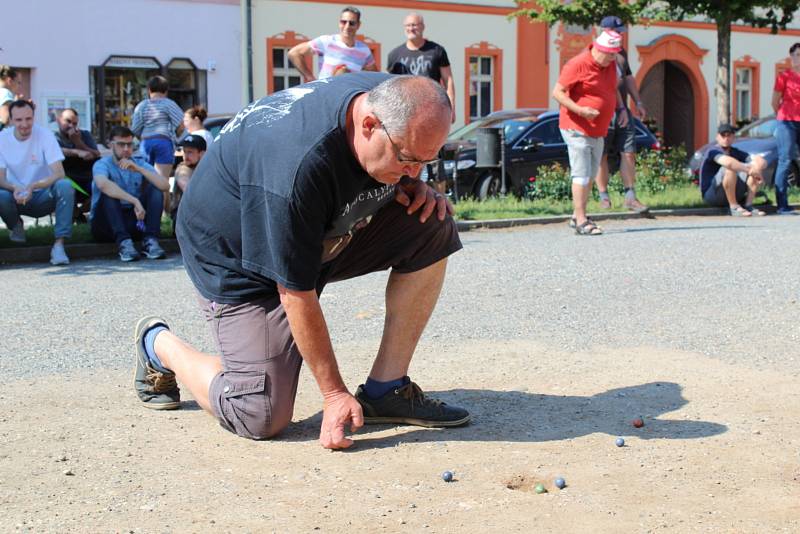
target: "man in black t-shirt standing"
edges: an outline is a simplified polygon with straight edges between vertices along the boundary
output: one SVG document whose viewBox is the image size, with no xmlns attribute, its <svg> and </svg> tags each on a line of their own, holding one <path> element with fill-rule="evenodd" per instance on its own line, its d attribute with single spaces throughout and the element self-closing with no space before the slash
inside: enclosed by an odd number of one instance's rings
<svg viewBox="0 0 800 534">
<path fill-rule="evenodd" d="M 763 181 L 762 175 L 767 166 L 766 161 L 763 157 L 749 154 L 733 146 L 735 129 L 729 124 L 723 124 L 719 126 L 715 144 L 707 152 L 700 169 L 700 189 L 704 202 L 712 206 L 729 208 L 731 215 L 740 217 L 763 216 L 764 212 L 753 206 L 756 193 Z"/>
<path fill-rule="evenodd" d="M 195 287 L 221 356 L 201 353 L 171 333 L 162 317 L 145 317 L 135 325 L 136 391 L 145 408 L 176 409 L 181 401 L 176 379 L 189 389 L 199 405 L 216 417 L 224 428 L 248 439 L 267 439 L 281 432 L 291 421 L 301 363 L 308 364 L 324 399 L 320 441 L 325 448 L 346 448 L 353 444 L 344 434 L 366 423 L 389 423 L 444 427 L 458 426 L 469 422 L 469 412 L 429 398 L 406 374 L 418 341 L 436 304 L 444 279 L 447 257 L 462 247 L 448 201 L 416 178 L 424 165 L 435 159 L 448 133 L 451 114 L 449 99 L 441 87 L 427 78 L 362 72 L 312 82 L 275 93 L 247 106 L 228 122 L 197 168 L 179 207 L 177 234 L 187 272 Z M 386 318 L 381 344 L 366 382 L 351 395 L 340 373 L 319 299 L 325 284 L 391 268 L 385 293 Z"/>
<path fill-rule="evenodd" d="M 618 79 L 618 90 L 622 105 L 617 107 L 606 137 L 604 141 L 604 152 L 596 178 L 599 194 L 601 208 L 610 209 L 612 206 L 608 191 L 609 174 L 608 155 L 618 153 L 620 157 L 620 169 L 625 195 L 623 207 L 638 213 L 645 213 L 650 210 L 637 199 L 635 191 L 635 178 L 636 128 L 632 113 L 641 120 L 645 118 L 646 112 L 636 85 L 636 81 L 629 66 L 627 53 L 624 48 L 617 54 L 616 63 Z M 603 18 L 600 25 L 602 30 L 612 30 L 622 34 L 627 28 L 620 18 L 615 16 L 608 16 Z M 628 106 L 628 95 L 634 100 L 635 106 L 633 112 Z M 627 121 L 620 121 L 620 115 L 627 115 Z"/>
<path fill-rule="evenodd" d="M 413 12 L 405 17 L 403 24 L 407 41 L 394 49 L 389 53 L 387 71 L 393 74 L 408 74 L 428 77 L 441 84 L 445 89 L 451 104 L 451 123 L 455 122 L 456 117 L 455 104 L 455 87 L 449 60 L 445 49 L 440 45 L 423 37 L 425 26 L 423 16 Z M 436 166 L 435 173 L 432 166 L 428 168 L 428 175 L 435 182 L 435 186 L 438 192 L 443 193 L 446 189 L 443 166 L 440 159 L 440 164 Z"/>
</svg>

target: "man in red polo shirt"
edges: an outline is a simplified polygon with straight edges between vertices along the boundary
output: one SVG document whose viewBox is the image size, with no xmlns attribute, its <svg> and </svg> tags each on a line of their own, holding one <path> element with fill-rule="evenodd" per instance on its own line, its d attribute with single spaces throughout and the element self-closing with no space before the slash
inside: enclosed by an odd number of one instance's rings
<svg viewBox="0 0 800 534">
<path fill-rule="evenodd" d="M 616 110 L 624 107 L 617 91 L 617 74 L 614 61 L 621 48 L 621 35 L 613 31 L 603 31 L 588 48 L 565 64 L 551 95 L 560 105 L 559 128 L 568 148 L 572 181 L 573 211 L 572 221 L 578 235 L 601 235 L 603 230 L 586 217 L 586 206 L 590 192 L 590 181 L 597 173 L 603 153 L 603 143 L 611 120 Z M 626 113 L 618 113 L 619 125 L 624 127 L 629 119 Z"/>
</svg>

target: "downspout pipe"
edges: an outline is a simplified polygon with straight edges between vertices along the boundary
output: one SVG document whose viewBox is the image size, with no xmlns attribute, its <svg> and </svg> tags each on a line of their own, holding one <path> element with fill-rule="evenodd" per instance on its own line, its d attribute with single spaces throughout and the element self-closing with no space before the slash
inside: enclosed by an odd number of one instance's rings
<svg viewBox="0 0 800 534">
<path fill-rule="evenodd" d="M 246 61 L 247 83 L 247 87 L 248 103 L 254 101 L 253 72 L 253 56 L 252 33 L 252 0 L 245 0 L 245 14 L 246 36 Z"/>
</svg>

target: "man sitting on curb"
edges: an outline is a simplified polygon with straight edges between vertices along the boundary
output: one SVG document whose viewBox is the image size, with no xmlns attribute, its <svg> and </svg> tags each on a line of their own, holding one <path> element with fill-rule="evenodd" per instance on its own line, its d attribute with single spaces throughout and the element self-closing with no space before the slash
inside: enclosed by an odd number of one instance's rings
<svg viewBox="0 0 800 534">
<path fill-rule="evenodd" d="M 749 217 L 754 215 L 763 216 L 764 212 L 754 207 L 753 203 L 757 190 L 763 182 L 762 174 L 768 164 L 761 156 L 751 156 L 747 153 L 732 146 L 735 130 L 730 124 L 723 124 L 719 126 L 715 144 L 709 150 L 701 166 L 700 179 L 701 192 L 704 202 L 712 206 L 729 207 L 731 216 Z"/>
<path fill-rule="evenodd" d="M 34 106 L 30 101 L 17 100 L 8 105 L 12 127 L 0 133 L 0 216 L 10 231 L 10 241 L 23 244 L 26 239 L 21 215 L 40 217 L 55 213 L 54 237 L 55 242 L 51 250 L 51 264 L 56 265 L 70 264 L 64 246 L 64 239 L 71 237 L 74 196 L 74 191 L 68 180 L 64 179 L 63 161 L 64 157 L 52 133 L 46 128 L 34 123 Z"/>
<path fill-rule="evenodd" d="M 122 125 L 111 128 L 109 144 L 113 154 L 97 161 L 93 168 L 91 216 L 91 231 L 97 241 L 107 242 L 115 241 L 119 248 L 119 257 L 124 262 L 137 260 L 140 256 L 133 242 L 133 238 L 143 237 L 142 251 L 148 259 L 160 259 L 166 256 L 158 241 L 163 205 L 164 192 L 169 191 L 169 182 L 139 155 L 133 155 L 133 132 Z"/>
<path fill-rule="evenodd" d="M 170 211 L 171 218 L 173 222 L 173 232 L 176 226 L 178 209 L 181 199 L 198 164 L 205 154 L 207 149 L 207 144 L 203 136 L 199 135 L 190 134 L 183 139 L 179 144 L 182 148 L 183 152 L 183 160 L 176 169 L 174 174 L 175 184 Z"/>
</svg>

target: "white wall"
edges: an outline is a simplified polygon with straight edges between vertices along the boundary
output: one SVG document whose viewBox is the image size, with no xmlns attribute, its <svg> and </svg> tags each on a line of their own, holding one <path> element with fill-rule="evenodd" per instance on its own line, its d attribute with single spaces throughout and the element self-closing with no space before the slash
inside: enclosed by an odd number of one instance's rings
<svg viewBox="0 0 800 534">
<path fill-rule="evenodd" d="M 443 46 L 447 51 L 454 77 L 456 94 L 457 126 L 464 123 L 464 48 L 484 40 L 503 50 L 503 108 L 513 108 L 516 104 L 516 22 L 507 20 L 504 15 L 494 15 L 417 10 L 424 17 L 426 26 L 425 36 Z M 266 38 L 291 30 L 311 38 L 324 34 L 338 33 L 338 19 L 341 9 L 346 3 L 340 4 L 255 0 L 253 20 L 254 78 L 255 99 L 266 94 Z M 369 6 L 358 6 L 362 14 L 362 25 L 358 33 L 381 43 L 381 67 L 385 70 L 388 52 L 405 41 L 402 25 L 403 18 L 412 10 Z M 501 7 L 510 7 L 512 2 L 493 2 Z M 483 0 L 484 5 L 491 3 Z"/>
<path fill-rule="evenodd" d="M 235 113 L 241 106 L 241 84 L 242 72 L 240 7 L 231 2 L 164 0 L 83 0 L 77 1 L 49 0 L 31 0 L 13 3 L 14 24 L 5 8 L 3 29 L 0 35 L 0 63 L 32 68 L 31 95 L 36 102 L 44 95 L 69 93 L 89 94 L 89 66 L 100 65 L 110 55 L 155 56 L 163 65 L 174 57 L 189 57 L 200 69 L 206 69 L 209 61 L 216 61 L 216 72 L 208 72 L 208 105 L 210 114 Z"/>
</svg>

